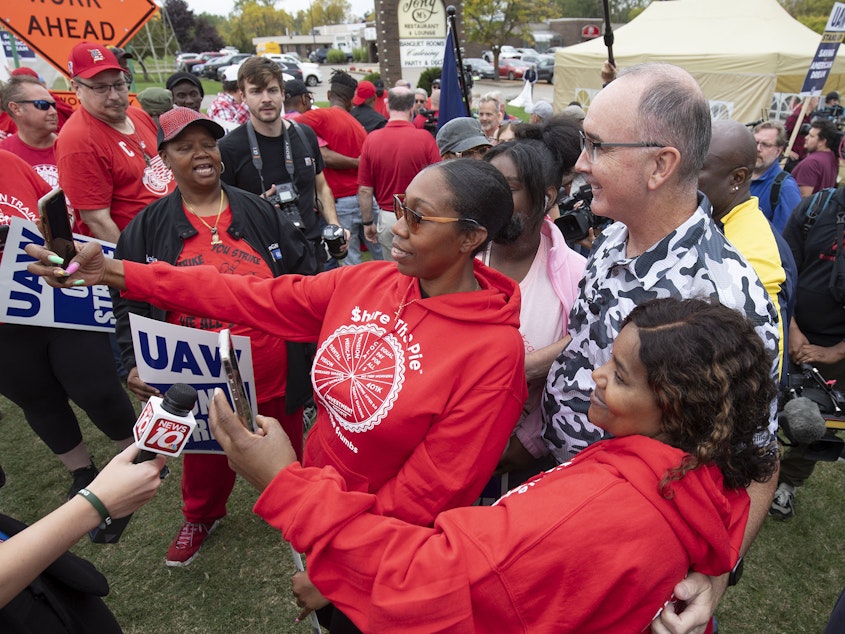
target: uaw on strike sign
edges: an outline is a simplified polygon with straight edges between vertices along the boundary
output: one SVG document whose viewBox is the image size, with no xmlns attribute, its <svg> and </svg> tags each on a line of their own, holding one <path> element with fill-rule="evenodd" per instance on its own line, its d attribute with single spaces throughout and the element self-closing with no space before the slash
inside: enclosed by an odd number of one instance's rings
<svg viewBox="0 0 845 634">
<path fill-rule="evenodd" d="M 2 26 L 11 32 L 66 76 L 68 55 L 74 46 L 84 41 L 111 46 L 124 47 L 157 10 L 157 5 L 151 0 L 5 0 L 0 11 Z"/>
</svg>

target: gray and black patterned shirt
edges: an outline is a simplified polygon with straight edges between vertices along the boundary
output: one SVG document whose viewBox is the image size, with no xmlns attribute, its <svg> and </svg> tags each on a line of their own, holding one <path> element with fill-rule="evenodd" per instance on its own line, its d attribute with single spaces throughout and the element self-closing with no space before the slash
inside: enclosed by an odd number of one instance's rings
<svg viewBox="0 0 845 634">
<path fill-rule="evenodd" d="M 569 330 L 572 340 L 551 366 L 543 397 L 544 438 L 549 449 L 559 462 L 564 462 L 583 449 L 606 436 L 605 432 L 588 421 L 589 397 L 595 386 L 591 376 L 592 371 L 609 360 L 613 343 L 623 320 L 635 306 L 651 299 L 673 296 L 680 298 L 716 298 L 724 305 L 740 310 L 751 320 L 773 358 L 772 375 L 777 380 L 778 317 L 755 271 L 718 230 L 705 208 L 709 208 L 709 200 L 700 196 L 699 207 L 688 220 L 644 253 L 634 258 L 626 257 L 628 230 L 624 224 L 617 222 L 606 229 L 597 241 L 587 262 L 585 276 L 579 286 L 579 295 L 570 313 Z M 772 403 L 769 428 L 772 435 L 777 431 L 776 401 Z M 767 444 L 773 436 L 762 433 L 757 442 Z"/>
</svg>

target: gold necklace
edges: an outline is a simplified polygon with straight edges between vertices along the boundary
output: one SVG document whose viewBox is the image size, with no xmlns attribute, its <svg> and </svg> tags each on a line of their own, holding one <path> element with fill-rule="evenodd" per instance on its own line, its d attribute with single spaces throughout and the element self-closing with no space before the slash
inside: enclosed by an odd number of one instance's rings
<svg viewBox="0 0 845 634">
<path fill-rule="evenodd" d="M 218 230 L 217 226 L 221 217 L 224 206 L 224 193 L 221 187 L 220 201 L 219 208 L 215 222 L 213 226 L 208 224 L 188 203 L 183 195 L 182 197 L 183 203 L 187 209 L 197 217 L 210 231 L 212 235 L 211 245 L 213 246 L 218 245 L 223 243 L 218 234 Z"/>
</svg>

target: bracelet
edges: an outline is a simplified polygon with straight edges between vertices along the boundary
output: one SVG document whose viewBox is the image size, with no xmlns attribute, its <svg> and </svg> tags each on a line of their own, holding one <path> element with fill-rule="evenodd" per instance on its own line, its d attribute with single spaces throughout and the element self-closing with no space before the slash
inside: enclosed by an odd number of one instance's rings
<svg viewBox="0 0 845 634">
<path fill-rule="evenodd" d="M 374 224 L 374 221 L 372 220 L 368 221 L 363 221 L 362 224 L 364 226 L 370 226 Z"/>
<path fill-rule="evenodd" d="M 90 503 L 100 515 L 104 525 L 108 526 L 113 522 L 108 511 L 103 503 L 96 495 L 86 488 L 84 488 L 78 491 L 77 495 L 80 495 Z"/>
</svg>

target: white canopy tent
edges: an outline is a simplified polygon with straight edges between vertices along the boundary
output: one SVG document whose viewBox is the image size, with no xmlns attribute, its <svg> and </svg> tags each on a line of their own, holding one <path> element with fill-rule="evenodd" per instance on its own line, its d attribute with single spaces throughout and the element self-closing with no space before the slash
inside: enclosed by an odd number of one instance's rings
<svg viewBox="0 0 845 634">
<path fill-rule="evenodd" d="M 618 69 L 649 61 L 663 61 L 683 67 L 694 76 L 710 101 L 714 117 L 749 122 L 768 115 L 775 93 L 798 93 L 822 36 L 792 18 L 776 0 L 668 0 L 653 2 L 634 20 L 614 31 L 613 53 Z M 592 97 L 601 87 L 600 68 L 608 56 L 602 37 L 557 51 L 555 63 L 554 111 L 560 111 L 571 101 L 576 100 L 588 107 Z M 845 89 L 845 62 L 839 54 L 823 91 Z"/>
</svg>

